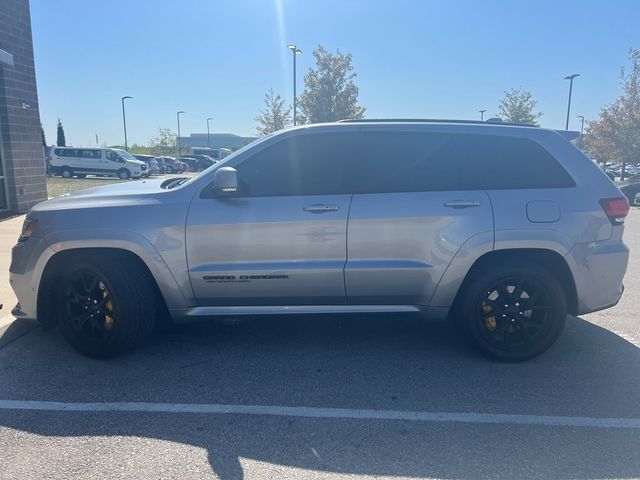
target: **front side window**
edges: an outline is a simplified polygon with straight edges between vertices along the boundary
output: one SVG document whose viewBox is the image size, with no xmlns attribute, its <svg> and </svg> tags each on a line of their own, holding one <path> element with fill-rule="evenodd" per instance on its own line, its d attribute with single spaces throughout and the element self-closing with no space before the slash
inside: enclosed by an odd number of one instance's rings
<svg viewBox="0 0 640 480">
<path fill-rule="evenodd" d="M 114 162 L 118 162 L 119 161 L 119 157 L 117 153 L 114 151 L 113 151 L 110 150 L 106 151 L 106 158 L 109 160 Z"/>
<path fill-rule="evenodd" d="M 266 196 L 323 195 L 348 193 L 347 180 L 345 170 L 347 158 L 343 145 L 349 141 L 349 134 L 308 134 L 287 138 L 265 148 L 250 157 L 237 166 L 240 183 L 240 194 L 250 196 Z"/>
</svg>

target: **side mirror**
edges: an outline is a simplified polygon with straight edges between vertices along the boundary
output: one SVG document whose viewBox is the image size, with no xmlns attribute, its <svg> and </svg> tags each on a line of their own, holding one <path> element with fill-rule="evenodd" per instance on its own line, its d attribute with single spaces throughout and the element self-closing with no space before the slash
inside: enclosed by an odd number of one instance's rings
<svg viewBox="0 0 640 480">
<path fill-rule="evenodd" d="M 238 175 L 237 170 L 231 167 L 220 167 L 215 173 L 212 185 L 213 192 L 218 195 L 226 195 L 235 193 L 238 189 Z"/>
</svg>

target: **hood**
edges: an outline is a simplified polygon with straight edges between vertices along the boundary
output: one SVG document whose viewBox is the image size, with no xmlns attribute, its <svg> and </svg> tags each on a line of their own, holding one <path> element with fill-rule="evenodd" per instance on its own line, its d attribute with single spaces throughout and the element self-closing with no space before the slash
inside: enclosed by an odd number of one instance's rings
<svg viewBox="0 0 640 480">
<path fill-rule="evenodd" d="M 36 205 L 32 210 L 32 212 L 53 210 L 105 206 L 111 206 L 133 204 L 139 205 L 144 202 L 157 203 L 154 194 L 168 192 L 160 187 L 164 180 L 162 179 L 151 179 L 153 180 L 125 181 L 72 192 L 49 200 Z"/>
</svg>

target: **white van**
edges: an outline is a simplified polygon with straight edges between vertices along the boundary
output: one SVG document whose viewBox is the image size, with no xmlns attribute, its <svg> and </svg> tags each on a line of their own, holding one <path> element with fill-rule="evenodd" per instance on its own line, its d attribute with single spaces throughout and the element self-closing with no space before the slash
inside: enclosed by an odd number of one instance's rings
<svg viewBox="0 0 640 480">
<path fill-rule="evenodd" d="M 109 148 L 87 148 L 65 147 L 54 147 L 48 157 L 50 172 L 54 175 L 60 175 L 65 178 L 77 177 L 83 178 L 89 175 L 116 176 L 121 179 L 138 178 L 146 174 L 147 166 L 144 162 L 138 160 L 125 150 Z"/>
</svg>

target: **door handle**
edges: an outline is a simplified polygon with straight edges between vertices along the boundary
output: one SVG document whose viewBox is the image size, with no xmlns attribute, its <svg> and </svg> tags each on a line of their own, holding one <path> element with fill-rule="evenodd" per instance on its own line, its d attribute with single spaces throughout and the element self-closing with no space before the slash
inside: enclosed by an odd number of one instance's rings
<svg viewBox="0 0 640 480">
<path fill-rule="evenodd" d="M 481 205 L 481 202 L 477 200 L 454 200 L 450 201 L 444 202 L 444 206 L 447 207 L 459 209 L 473 207 L 477 207 Z"/>
<path fill-rule="evenodd" d="M 318 204 L 314 204 L 309 206 L 303 207 L 303 211 L 314 213 L 320 213 L 332 211 L 338 211 L 340 206 L 336 205 Z"/>
</svg>

